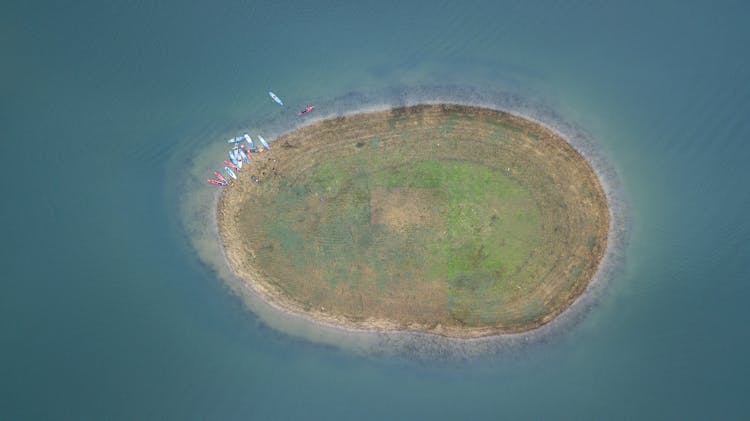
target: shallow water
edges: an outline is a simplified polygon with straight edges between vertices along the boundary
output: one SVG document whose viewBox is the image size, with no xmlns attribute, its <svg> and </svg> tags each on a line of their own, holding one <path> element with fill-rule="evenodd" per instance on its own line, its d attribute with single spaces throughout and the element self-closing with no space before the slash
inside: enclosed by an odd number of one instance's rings
<svg viewBox="0 0 750 421">
<path fill-rule="evenodd" d="M 740 418 L 749 409 L 743 394 L 750 345 L 745 326 L 750 273 L 749 177 L 750 75 L 745 48 L 750 37 L 743 4 L 555 2 L 531 6 L 526 2 L 371 4 L 322 2 L 299 5 L 276 3 L 136 3 L 124 6 L 79 2 L 73 4 L 5 2 L 0 6 L 0 37 L 5 65 L 0 67 L 0 159 L 7 178 L 0 186 L 0 284 L 0 418 L 243 418 L 447 418 L 628 418 L 639 417 Z M 285 113 L 266 96 L 272 89 L 294 110 L 306 104 L 361 103 L 361 97 L 397 98 L 403 91 L 428 96 L 447 91 L 501 93 L 585 132 L 614 170 L 631 217 L 623 261 L 591 309 L 560 333 L 511 350 L 459 361 L 363 353 L 329 344 L 325 332 L 297 324 L 295 334 L 283 333 L 248 310 L 193 248 L 197 227 L 185 226 L 185 199 L 206 204 L 199 193 L 181 194 L 181 187 L 205 176 L 194 172 L 202 160 L 223 159 L 223 136 L 245 128 L 274 134 L 284 130 Z"/>
</svg>

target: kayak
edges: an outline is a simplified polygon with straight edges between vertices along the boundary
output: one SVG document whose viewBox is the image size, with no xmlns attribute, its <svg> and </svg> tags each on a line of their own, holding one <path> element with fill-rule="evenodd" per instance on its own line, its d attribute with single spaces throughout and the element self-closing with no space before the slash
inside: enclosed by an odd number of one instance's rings
<svg viewBox="0 0 750 421">
<path fill-rule="evenodd" d="M 229 183 L 227 181 L 218 171 L 214 171 L 214 174 L 219 181 L 225 184 Z"/>
<path fill-rule="evenodd" d="M 237 168 L 232 162 L 225 160 L 224 161 L 225 164 L 233 169 L 237 169 Z"/>
<path fill-rule="evenodd" d="M 221 186 L 225 185 L 224 184 L 217 180 L 209 178 L 210 179 L 207 179 L 208 182 L 214 185 Z"/>
<path fill-rule="evenodd" d="M 249 159 L 245 152 L 241 149 L 238 149 L 237 152 L 238 153 L 242 160 L 241 162 L 243 161 L 248 164 L 250 163 Z"/>
<path fill-rule="evenodd" d="M 270 150 L 270 146 L 269 145 L 264 138 L 260 135 L 258 135 L 258 137 L 262 145 L 268 150 Z"/>
<path fill-rule="evenodd" d="M 272 92 L 269 91 L 269 94 L 272 99 L 280 105 L 282 106 L 284 105 L 281 99 Z"/>
<path fill-rule="evenodd" d="M 239 149 L 235 146 L 235 148 L 233 151 L 234 154 L 237 161 L 237 166 L 238 170 L 242 169 L 243 165 L 243 161 L 239 153 Z"/>
<path fill-rule="evenodd" d="M 244 133 L 244 137 L 246 141 L 250 146 L 250 149 L 253 150 L 255 149 L 255 145 L 253 141 L 250 136 L 246 133 Z"/>
<path fill-rule="evenodd" d="M 229 157 L 231 162 L 236 166 L 238 166 L 238 163 L 237 158 L 233 150 L 230 150 L 229 153 Z"/>
<path fill-rule="evenodd" d="M 242 150 L 246 155 L 248 159 L 248 162 L 247 162 L 249 165 L 249 161 L 251 153 L 250 152 L 245 145 L 241 144 L 240 147 Z"/>
<path fill-rule="evenodd" d="M 306 107 L 304 107 L 306 108 L 298 112 L 297 116 L 302 116 L 302 115 L 312 111 L 315 107 L 316 106 L 311 105 Z"/>
<path fill-rule="evenodd" d="M 233 171 L 227 166 L 224 167 L 226 173 L 231 177 L 236 180 L 237 178 L 237 177 Z"/>
</svg>

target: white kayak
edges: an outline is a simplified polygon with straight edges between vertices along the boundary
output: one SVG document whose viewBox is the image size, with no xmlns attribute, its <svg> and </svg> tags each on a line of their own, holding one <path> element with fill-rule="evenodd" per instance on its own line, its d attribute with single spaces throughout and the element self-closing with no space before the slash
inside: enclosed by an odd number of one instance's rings
<svg viewBox="0 0 750 421">
<path fill-rule="evenodd" d="M 269 94 L 272 99 L 280 105 L 282 106 L 284 105 L 281 99 L 276 95 L 272 92 L 269 91 Z"/>
<path fill-rule="evenodd" d="M 237 145 L 236 144 L 233 150 L 237 163 L 238 170 L 242 169 L 243 164 L 243 160 L 240 155 L 241 151 Z"/>
<path fill-rule="evenodd" d="M 260 135 L 258 135 L 259 140 L 264 147 L 268 150 L 270 150 L 270 146 L 269 145 L 264 138 Z"/>
</svg>

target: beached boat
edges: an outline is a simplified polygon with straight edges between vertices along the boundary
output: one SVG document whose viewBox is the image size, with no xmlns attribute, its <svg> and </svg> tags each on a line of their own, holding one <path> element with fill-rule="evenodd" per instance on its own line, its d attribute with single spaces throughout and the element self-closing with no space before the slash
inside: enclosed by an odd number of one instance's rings
<svg viewBox="0 0 750 421">
<path fill-rule="evenodd" d="M 281 99 L 276 95 L 272 92 L 269 91 L 269 94 L 272 99 L 280 105 L 282 106 L 284 105 Z"/>
<path fill-rule="evenodd" d="M 265 149 L 270 150 L 270 146 L 269 145 L 264 138 L 260 135 L 258 135 L 259 140 Z"/>
<path fill-rule="evenodd" d="M 234 165 L 236 167 L 238 166 L 238 162 L 236 154 L 235 155 L 234 150 L 230 150 L 229 152 L 229 156 L 230 160 Z"/>
<path fill-rule="evenodd" d="M 228 182 L 218 171 L 214 171 L 214 174 L 219 181 L 225 184 L 228 184 Z"/>
<path fill-rule="evenodd" d="M 227 166 L 224 167 L 226 173 L 231 177 L 236 180 L 237 178 L 237 176 L 235 174 L 232 170 L 232 169 Z"/>
<path fill-rule="evenodd" d="M 224 184 L 219 181 L 214 179 L 208 178 L 207 181 L 211 184 L 219 186 L 223 186 Z"/>
<path fill-rule="evenodd" d="M 227 160 L 224 160 L 224 162 L 225 164 L 233 169 L 237 169 L 237 167 L 231 162 Z"/>
<path fill-rule="evenodd" d="M 242 160 L 241 162 L 243 161 L 248 164 L 250 163 L 249 159 L 246 153 L 241 149 L 241 148 L 237 150 L 237 152 Z"/>
<path fill-rule="evenodd" d="M 242 169 L 243 165 L 243 161 L 240 155 L 239 150 L 236 146 L 233 152 L 237 162 L 237 169 L 240 170 Z"/>
<path fill-rule="evenodd" d="M 256 148 L 254 143 L 251 137 L 246 133 L 243 134 L 244 138 L 249 145 L 251 150 L 255 150 Z"/>
<path fill-rule="evenodd" d="M 246 155 L 248 159 L 248 163 L 249 165 L 249 161 L 251 154 L 250 150 L 243 144 L 240 144 L 240 147 L 242 150 Z"/>
</svg>

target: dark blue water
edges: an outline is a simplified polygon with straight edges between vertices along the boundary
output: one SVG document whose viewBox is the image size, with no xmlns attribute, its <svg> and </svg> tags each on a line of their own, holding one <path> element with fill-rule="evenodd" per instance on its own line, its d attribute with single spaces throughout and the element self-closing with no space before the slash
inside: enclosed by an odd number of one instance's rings
<svg viewBox="0 0 750 421">
<path fill-rule="evenodd" d="M 543 3 L 374 2 L 175 2 L 115 4 L 4 1 L 0 6 L 0 163 L 3 170 L 0 199 L 0 419 L 239 419 L 700 418 L 743 418 L 750 409 L 745 393 L 749 369 L 748 301 L 750 297 L 750 166 L 750 71 L 748 9 L 741 3 L 547 1 Z M 182 203 L 194 156 L 206 156 L 225 133 L 285 117 L 265 94 L 271 88 L 294 107 L 350 94 L 433 85 L 450 85 L 509 92 L 543 105 L 589 134 L 616 171 L 631 221 L 623 261 L 593 309 L 580 321 L 547 341 L 501 354 L 454 362 L 365 355 L 278 331 L 254 316 L 200 257 Z"/>
</svg>

